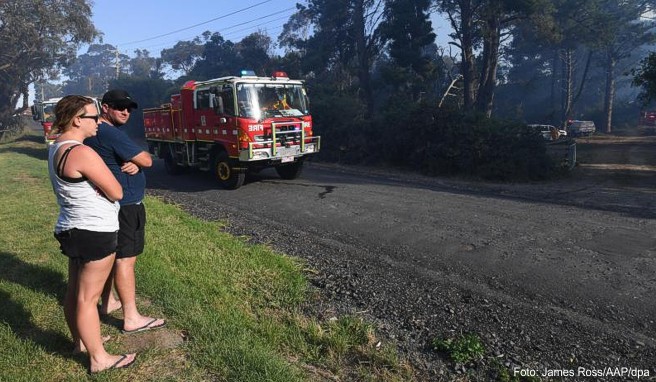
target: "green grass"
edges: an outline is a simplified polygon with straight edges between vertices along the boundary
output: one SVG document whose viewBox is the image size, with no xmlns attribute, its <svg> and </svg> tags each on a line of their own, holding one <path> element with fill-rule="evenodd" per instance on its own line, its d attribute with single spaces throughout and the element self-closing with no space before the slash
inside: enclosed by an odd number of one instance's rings
<svg viewBox="0 0 656 382">
<path fill-rule="evenodd" d="M 346 380 L 404 381 L 413 380 L 413 372 L 389 345 L 380 345 L 373 326 L 356 317 L 343 317 L 325 322 L 303 315 L 303 306 L 314 297 L 302 272 L 302 261 L 275 252 L 266 246 L 253 245 L 224 233 L 220 222 L 207 222 L 193 218 L 177 207 L 148 196 L 145 201 L 148 213 L 146 250 L 137 263 L 137 290 L 140 309 L 145 314 L 166 316 L 168 323 L 166 332 L 186 339 L 178 346 L 151 346 L 140 352 L 137 363 L 129 369 L 102 373 L 92 379 L 104 381 L 143 380 L 187 381 L 192 380 L 243 381 L 307 381 L 339 379 Z M 65 323 L 61 305 L 66 283 L 66 258 L 60 254 L 52 232 L 58 209 L 47 175 L 46 149 L 38 135 L 29 135 L 0 145 L 0 255 L 0 381 L 69 380 L 86 380 L 87 356 L 71 355 L 72 343 Z M 118 324 L 105 321 L 101 330 L 114 338 L 107 345 L 108 350 L 115 353 L 132 351 L 127 337 L 119 332 Z"/>
</svg>

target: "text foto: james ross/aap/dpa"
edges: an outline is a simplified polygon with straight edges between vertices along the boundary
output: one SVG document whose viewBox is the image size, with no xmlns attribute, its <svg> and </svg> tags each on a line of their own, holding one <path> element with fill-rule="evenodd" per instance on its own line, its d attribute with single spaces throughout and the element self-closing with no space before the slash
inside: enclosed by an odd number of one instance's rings
<svg viewBox="0 0 656 382">
<path fill-rule="evenodd" d="M 513 370 L 513 376 L 530 377 L 592 377 L 628 377 L 635 378 L 650 377 L 650 370 L 630 367 L 609 367 L 593 369 L 583 367 L 579 367 L 575 369 L 545 369 L 541 370 L 515 367 Z"/>
</svg>

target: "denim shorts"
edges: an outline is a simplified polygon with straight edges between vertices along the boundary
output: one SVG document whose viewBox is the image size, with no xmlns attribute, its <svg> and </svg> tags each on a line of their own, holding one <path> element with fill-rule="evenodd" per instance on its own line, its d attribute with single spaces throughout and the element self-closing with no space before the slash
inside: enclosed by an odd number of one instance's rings
<svg viewBox="0 0 656 382">
<path fill-rule="evenodd" d="M 117 232 L 103 232 L 91 231 L 74 228 L 54 234 L 55 238 L 59 241 L 61 252 L 68 257 L 83 262 L 88 262 L 102 259 L 116 252 L 118 240 L 117 237 Z"/>
</svg>

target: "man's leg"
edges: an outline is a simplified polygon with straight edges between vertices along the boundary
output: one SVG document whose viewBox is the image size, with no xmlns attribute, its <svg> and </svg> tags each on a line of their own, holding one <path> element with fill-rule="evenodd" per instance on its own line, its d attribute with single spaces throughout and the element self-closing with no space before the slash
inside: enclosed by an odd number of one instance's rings
<svg viewBox="0 0 656 382">
<path fill-rule="evenodd" d="M 114 277 L 116 265 L 114 264 L 111 272 L 105 284 L 101 295 L 101 299 L 100 314 L 106 315 L 116 310 L 121 308 L 121 304 L 120 300 L 116 297 L 113 291 L 114 289 Z"/>
<path fill-rule="evenodd" d="M 137 255 L 143 252 L 145 236 L 145 227 L 146 221 L 145 208 L 142 204 L 121 206 L 119 213 L 119 219 L 120 227 L 118 235 L 118 251 L 114 269 L 114 276 L 115 286 L 122 304 L 124 320 L 124 331 L 131 331 L 159 327 L 165 324 L 165 320 L 143 316 L 139 313 L 136 304 L 136 290 L 135 267 Z"/>
<path fill-rule="evenodd" d="M 164 319 L 158 319 L 156 320 L 150 317 L 142 316 L 138 311 L 136 303 L 136 286 L 135 271 L 136 257 L 129 257 L 116 260 L 114 268 L 115 276 L 115 285 L 122 305 L 124 320 L 123 329 L 126 331 L 133 331 L 138 329 L 147 327 L 152 328 L 164 325 Z"/>
</svg>

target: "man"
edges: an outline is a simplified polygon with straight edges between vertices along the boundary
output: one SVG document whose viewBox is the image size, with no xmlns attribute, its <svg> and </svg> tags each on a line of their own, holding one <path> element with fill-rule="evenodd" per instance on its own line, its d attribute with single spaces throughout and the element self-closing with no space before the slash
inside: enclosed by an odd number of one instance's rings
<svg viewBox="0 0 656 382">
<path fill-rule="evenodd" d="M 131 112 L 139 106 L 125 90 L 114 89 L 105 93 L 101 101 L 101 116 L 97 136 L 86 139 L 84 143 L 94 149 L 102 158 L 122 186 L 124 197 L 120 202 L 118 244 L 113 271 L 106 283 L 101 299 L 100 314 L 107 314 L 122 307 L 124 319 L 123 332 L 129 333 L 157 328 L 165 325 L 165 320 L 142 316 L 138 311 L 136 304 L 136 289 L 135 272 L 136 256 L 143 252 L 145 234 L 146 212 L 142 202 L 145 195 L 146 177 L 141 169 L 152 166 L 152 159 L 149 153 L 133 142 L 121 127 L 128 122 Z M 114 297 L 112 290 L 113 283 L 120 299 Z"/>
</svg>

